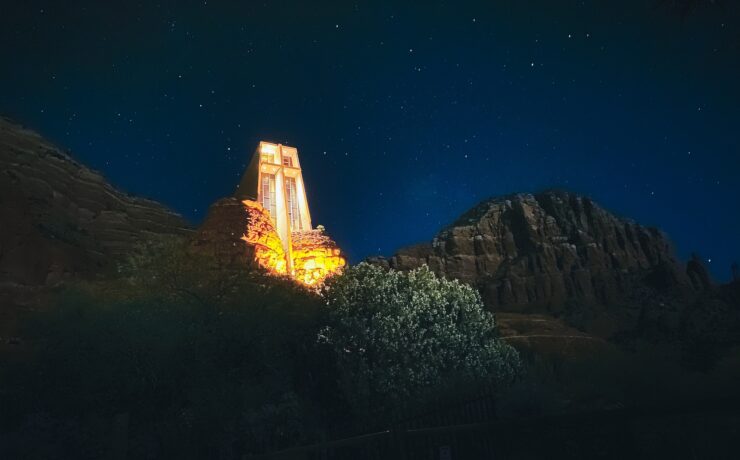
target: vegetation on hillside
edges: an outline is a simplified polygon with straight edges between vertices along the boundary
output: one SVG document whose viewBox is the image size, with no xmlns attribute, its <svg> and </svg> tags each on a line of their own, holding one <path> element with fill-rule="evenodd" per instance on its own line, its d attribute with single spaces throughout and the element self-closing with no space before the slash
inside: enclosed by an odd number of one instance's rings
<svg viewBox="0 0 740 460">
<path fill-rule="evenodd" d="M 425 267 L 407 272 L 388 271 L 365 263 L 348 269 L 341 275 L 330 279 L 319 293 L 286 280 L 222 264 L 208 255 L 192 252 L 184 241 L 167 239 L 142 246 L 109 280 L 78 284 L 61 292 L 50 305 L 29 314 L 24 323 L 26 344 L 20 353 L 0 353 L 0 458 L 97 458 L 124 453 L 131 458 L 230 458 L 393 427 L 394 422 L 494 391 L 497 415 L 503 419 L 637 407 L 689 405 L 732 395 L 740 373 L 740 351 L 726 348 L 703 367 L 686 368 L 682 342 L 632 344 L 630 349 L 613 349 L 581 357 L 513 349 L 499 338 L 494 316 L 483 309 L 479 293 L 463 284 L 438 278 Z"/>
<path fill-rule="evenodd" d="M 482 310 L 478 295 L 468 287 L 438 279 L 425 269 L 404 275 L 362 265 L 331 281 L 321 295 L 286 280 L 222 265 L 206 255 L 192 253 L 180 240 L 163 240 L 137 250 L 112 281 L 80 284 L 61 293 L 53 304 L 26 320 L 27 357 L 5 361 L 0 378 L 0 458 L 53 458 L 60 452 L 75 458 L 97 458 L 122 449 L 132 458 L 168 457 L 191 458 L 212 457 L 215 451 L 225 458 L 313 441 L 327 435 L 337 426 L 367 428 L 371 403 L 374 415 L 387 422 L 402 409 L 411 411 L 450 391 L 450 382 L 467 382 L 472 386 L 510 381 L 517 367 L 517 354 L 496 339 L 492 316 Z M 374 341 L 355 361 L 336 351 L 348 347 L 354 333 Z M 375 312 L 381 315 L 363 326 L 357 323 Z"/>
</svg>

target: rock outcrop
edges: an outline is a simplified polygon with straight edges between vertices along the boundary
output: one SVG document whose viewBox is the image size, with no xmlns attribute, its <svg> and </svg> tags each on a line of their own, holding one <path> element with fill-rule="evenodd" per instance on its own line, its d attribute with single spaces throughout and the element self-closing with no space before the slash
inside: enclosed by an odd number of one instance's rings
<svg viewBox="0 0 740 460">
<path fill-rule="evenodd" d="M 95 274 L 130 251 L 140 240 L 157 235 L 183 235 L 191 232 L 189 226 L 180 216 L 154 201 L 130 196 L 116 189 L 100 174 L 82 165 L 34 132 L 0 117 L 0 285 L 50 286 L 65 279 Z"/>
<path fill-rule="evenodd" d="M 557 311 L 570 300 L 608 304 L 623 300 L 638 278 L 659 286 L 691 290 L 692 285 L 684 269 L 674 256 L 668 239 L 657 229 L 645 227 L 607 212 L 588 198 L 561 191 L 550 191 L 537 194 L 519 194 L 482 202 L 436 236 L 432 242 L 403 249 L 388 260 L 373 258 L 373 262 L 404 270 L 426 264 L 438 274 L 464 281 L 478 287 L 487 305 L 498 311 L 525 312 Z"/>
<path fill-rule="evenodd" d="M 327 235 L 322 225 L 315 229 L 300 231 L 292 233 L 294 277 L 307 285 L 313 285 L 345 267 L 346 262 L 337 244 Z"/>
<path fill-rule="evenodd" d="M 641 340 L 689 343 L 695 348 L 727 347 L 740 343 L 740 299 L 736 285 L 715 286 L 699 260 L 695 257 L 685 266 L 674 256 L 669 240 L 662 232 L 613 215 L 586 197 L 562 191 L 548 191 L 536 194 L 518 194 L 484 201 L 442 231 L 429 243 L 403 248 L 390 258 L 375 257 L 367 261 L 395 269 L 406 270 L 426 264 L 439 275 L 464 281 L 477 288 L 488 308 L 500 314 L 503 337 L 529 321 L 526 334 L 514 333 L 518 344 L 533 345 L 522 337 L 533 336 L 540 345 L 545 335 L 553 343 L 557 342 L 558 328 L 541 332 L 542 318 L 563 323 L 593 338 L 602 338 L 627 343 Z M 589 340 L 569 333 L 561 337 L 560 344 L 583 343 Z M 516 328 L 506 327 L 510 317 L 518 318 Z"/>
<path fill-rule="evenodd" d="M 702 350 L 735 346 L 740 343 L 740 282 L 718 287 L 712 283 L 706 269 L 696 257 L 685 266 L 675 257 L 668 239 L 662 232 L 613 215 L 586 197 L 562 191 L 548 191 L 536 194 L 520 194 L 487 200 L 479 204 L 437 235 L 432 242 L 403 248 L 390 258 L 374 257 L 369 262 L 395 269 L 408 270 L 426 264 L 439 275 L 464 281 L 477 288 L 488 308 L 498 313 L 503 337 L 524 348 L 551 348 L 562 353 L 576 345 L 588 348 L 603 339 L 625 343 L 637 343 L 641 340 L 682 343 L 689 348 Z"/>
<path fill-rule="evenodd" d="M 280 274 L 287 274 L 287 263 L 282 244 L 270 218 L 269 213 L 257 203 L 249 200 L 243 200 L 233 197 L 227 197 L 219 200 L 212 205 L 206 218 L 192 239 L 191 245 L 194 250 L 214 257 L 222 267 L 240 267 L 250 269 L 259 267 Z"/>
<path fill-rule="evenodd" d="M 194 250 L 216 257 L 222 267 L 230 267 L 260 268 L 272 274 L 289 276 L 306 285 L 320 284 L 328 276 L 344 267 L 345 261 L 337 244 L 327 235 L 322 227 L 292 233 L 292 269 L 289 269 L 288 260 L 281 241 L 268 212 L 258 202 L 232 197 L 228 197 L 219 200 L 211 206 L 207 217 L 192 239 L 191 245 Z"/>
</svg>

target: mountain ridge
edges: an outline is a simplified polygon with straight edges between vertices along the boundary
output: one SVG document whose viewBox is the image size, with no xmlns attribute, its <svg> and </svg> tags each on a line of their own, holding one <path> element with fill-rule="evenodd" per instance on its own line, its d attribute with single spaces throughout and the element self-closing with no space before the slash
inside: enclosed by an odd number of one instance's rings
<svg viewBox="0 0 740 460">
<path fill-rule="evenodd" d="M 617 216 L 602 207 L 589 197 L 560 189 L 551 189 L 536 193 L 516 193 L 483 200 L 438 232 L 432 240 L 402 248 L 390 257 L 371 257 L 366 261 L 392 269 L 409 270 L 425 264 L 438 275 L 468 283 L 478 289 L 487 307 L 505 318 L 532 315 L 564 319 L 568 325 L 595 336 L 618 340 L 640 336 L 665 340 L 677 340 L 689 330 L 695 340 L 728 343 L 738 342 L 732 331 L 740 330 L 740 309 L 735 292 L 738 283 L 722 286 L 715 285 L 701 261 L 695 258 L 685 264 L 677 258 L 668 236 L 658 228 L 641 225 L 632 219 Z"/>
<path fill-rule="evenodd" d="M 5 117 L 0 117 L 0 215 L 3 225 L 0 229 L 0 279 L 3 283 L 33 286 L 53 285 L 65 279 L 93 275 L 127 253 L 142 235 L 183 235 L 192 232 L 189 224 L 178 214 L 155 201 L 122 192 L 107 181 L 102 174 L 87 167 L 37 133 Z"/>
</svg>

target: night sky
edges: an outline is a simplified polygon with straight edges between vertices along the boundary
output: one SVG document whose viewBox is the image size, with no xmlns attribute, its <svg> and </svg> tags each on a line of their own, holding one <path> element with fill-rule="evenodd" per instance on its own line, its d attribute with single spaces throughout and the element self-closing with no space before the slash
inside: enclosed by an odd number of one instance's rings
<svg viewBox="0 0 740 460">
<path fill-rule="evenodd" d="M 731 261 L 740 259 L 740 17 L 735 5 L 707 6 L 685 16 L 658 1 L 467 1 L 421 2 L 400 6 L 400 2 L 197 2 L 17 1 L 3 0 L 0 16 L 0 113 L 35 129 L 128 192 L 162 201 L 198 225 L 212 202 L 233 192 L 259 140 L 285 143 L 299 148 L 314 225 L 322 223 L 354 262 L 373 254 L 391 255 L 399 246 L 428 240 L 441 228 L 485 197 L 559 187 L 587 194 L 613 212 L 666 230 L 684 259 L 695 250 L 706 260 L 717 278 L 728 279 Z"/>
</svg>

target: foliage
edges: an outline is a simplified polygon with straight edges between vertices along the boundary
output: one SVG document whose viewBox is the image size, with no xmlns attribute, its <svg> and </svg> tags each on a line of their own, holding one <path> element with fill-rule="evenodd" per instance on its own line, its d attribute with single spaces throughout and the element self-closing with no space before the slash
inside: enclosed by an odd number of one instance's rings
<svg viewBox="0 0 740 460">
<path fill-rule="evenodd" d="M 479 294 L 467 285 L 439 278 L 425 266 L 409 272 L 388 271 L 372 265 L 361 263 L 328 280 L 323 290 L 328 316 L 328 324 L 320 333 L 319 339 L 330 346 L 336 359 L 341 388 L 357 413 L 366 416 L 391 408 L 404 408 L 456 383 L 485 382 L 503 383 L 512 380 L 518 371 L 519 361 L 516 350 L 498 340 L 493 315 L 484 310 Z"/>
<path fill-rule="evenodd" d="M 226 265 L 215 256 L 191 248 L 187 239 L 176 237 L 158 237 L 141 243 L 119 266 L 119 281 L 126 283 L 124 291 L 134 294 L 143 294 L 150 299 L 191 303 L 211 307 L 232 301 L 240 295 L 241 291 L 255 284 L 269 285 L 278 283 L 292 293 L 296 290 L 291 283 L 280 283 L 276 277 L 268 277 L 264 272 L 252 270 L 238 264 Z"/>
<path fill-rule="evenodd" d="M 696 398 L 696 388 L 710 389 L 711 394 L 732 394 L 737 381 L 740 357 L 737 350 L 720 360 L 713 374 L 687 373 L 680 367 L 680 350 L 638 347 L 634 353 L 615 352 L 577 361 L 535 355 L 522 372 L 520 355 L 498 338 L 493 315 L 484 311 L 478 292 L 460 283 L 438 278 L 425 267 L 404 274 L 361 263 L 328 280 L 319 296 L 292 281 L 234 267 L 224 267 L 206 255 L 193 252 L 183 240 L 165 239 L 145 244 L 121 266 L 116 279 L 78 285 L 65 291 L 50 308 L 34 311 L 22 334 L 29 347 L 16 357 L 0 352 L 0 458 L 59 458 L 101 458 L 124 451 L 129 457 L 230 458 L 341 436 L 331 430 L 337 427 L 356 429 L 380 421 L 388 429 L 390 415 L 415 416 L 420 406 L 434 414 L 442 397 L 460 401 L 485 385 L 497 390 L 497 414 L 504 416 L 535 416 L 571 410 L 591 410 Z M 126 441 L 124 448 L 113 442 L 122 422 Z"/>
<path fill-rule="evenodd" d="M 62 451 L 75 458 L 96 458 L 109 455 L 113 420 L 122 415 L 128 420 L 128 451 L 132 457 L 173 456 L 199 459 L 220 451 L 245 452 L 300 443 L 319 426 L 313 419 L 312 392 L 316 389 L 314 362 L 322 358 L 314 352 L 320 309 L 319 298 L 293 283 L 255 273 L 241 273 L 243 280 L 233 278 L 228 283 L 217 280 L 212 261 L 185 252 L 177 242 L 165 242 L 133 258 L 120 279 L 67 290 L 49 311 L 40 311 L 26 323 L 24 334 L 33 354 L 3 368 L 0 380 L 1 431 L 16 430 L 5 441 L 0 435 L 0 458 L 50 458 Z M 29 447 L 27 439 L 39 439 Z"/>
</svg>

